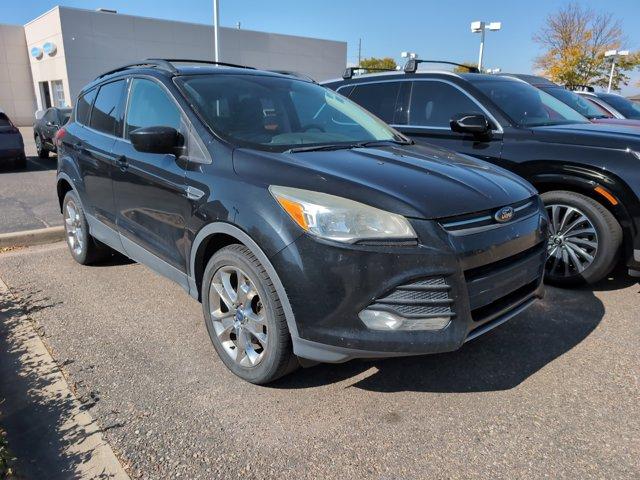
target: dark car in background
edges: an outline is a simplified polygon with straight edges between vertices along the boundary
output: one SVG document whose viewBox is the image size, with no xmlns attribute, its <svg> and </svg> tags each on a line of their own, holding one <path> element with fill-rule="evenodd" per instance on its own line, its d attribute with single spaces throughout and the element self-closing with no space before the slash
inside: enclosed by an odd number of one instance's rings
<svg viewBox="0 0 640 480">
<path fill-rule="evenodd" d="M 55 136 L 60 128 L 66 124 L 70 117 L 71 113 L 71 108 L 61 108 L 51 107 L 44 111 L 42 115 L 34 123 L 33 132 L 37 153 L 40 158 L 47 158 L 50 152 L 56 152 Z"/>
<path fill-rule="evenodd" d="M 640 120 L 640 104 L 632 101 L 622 96 L 617 94 L 588 91 L 577 91 L 576 93 L 587 99 L 605 111 L 614 118 L 633 120 Z"/>
<path fill-rule="evenodd" d="M 108 72 L 82 90 L 69 123 L 58 132 L 58 191 L 71 256 L 82 265 L 95 262 L 114 249 L 170 278 L 202 302 L 206 326 L 219 356 L 231 371 L 252 383 L 266 383 L 292 370 L 299 358 L 328 362 L 451 351 L 522 312 L 542 295 L 548 220 L 536 190 L 523 179 L 494 165 L 433 146 L 417 145 L 351 101 L 309 80 L 222 63 L 149 60 Z"/>
<path fill-rule="evenodd" d="M 565 286 L 599 281 L 610 272 L 621 254 L 632 275 L 640 275 L 640 139 L 637 128 L 592 123 L 565 103 L 517 78 L 476 73 L 457 73 L 449 71 L 417 71 L 420 60 L 408 62 L 404 72 L 387 72 L 353 76 L 353 71 L 348 69 L 343 78 L 323 83 L 361 105 L 418 143 L 437 145 L 499 165 L 516 173 L 528 180 L 541 192 L 551 221 L 549 249 L 546 277 L 548 281 Z"/>
<path fill-rule="evenodd" d="M 616 118 L 612 113 L 608 112 L 601 107 L 575 92 L 561 86 L 543 77 L 533 75 L 519 74 L 501 74 L 520 79 L 542 90 L 558 99 L 580 113 L 594 123 L 624 126 L 640 127 L 640 119 L 634 119 Z M 640 108 L 637 112 L 640 113 Z"/>
<path fill-rule="evenodd" d="M 0 111 L 0 168 L 7 166 L 18 168 L 26 168 L 26 159 L 23 140 L 22 136 L 19 130 L 12 122 L 6 114 Z"/>
</svg>

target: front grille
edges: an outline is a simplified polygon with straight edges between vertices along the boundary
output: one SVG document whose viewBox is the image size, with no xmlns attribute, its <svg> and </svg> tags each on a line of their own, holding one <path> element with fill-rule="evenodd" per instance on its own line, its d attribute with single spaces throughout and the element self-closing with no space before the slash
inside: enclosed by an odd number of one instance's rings
<svg viewBox="0 0 640 480">
<path fill-rule="evenodd" d="M 450 297 L 450 288 L 444 277 L 430 277 L 399 286 L 385 296 L 377 298 L 367 309 L 391 312 L 406 318 L 444 317 L 453 317 L 454 313 L 452 309 L 453 301 Z"/>
<path fill-rule="evenodd" d="M 502 207 L 489 210 L 439 219 L 440 225 L 448 232 L 456 234 L 463 234 L 470 230 L 485 227 L 489 227 L 509 224 L 527 217 L 540 210 L 538 196 L 535 196 L 507 206 L 513 207 L 514 215 L 512 219 L 504 223 L 500 223 L 493 217 Z"/>
<path fill-rule="evenodd" d="M 474 322 L 481 322 L 483 323 L 492 320 L 498 316 L 516 307 L 535 291 L 539 284 L 539 279 L 537 279 L 517 289 L 489 304 L 475 309 L 471 311 L 471 315 Z"/>
</svg>

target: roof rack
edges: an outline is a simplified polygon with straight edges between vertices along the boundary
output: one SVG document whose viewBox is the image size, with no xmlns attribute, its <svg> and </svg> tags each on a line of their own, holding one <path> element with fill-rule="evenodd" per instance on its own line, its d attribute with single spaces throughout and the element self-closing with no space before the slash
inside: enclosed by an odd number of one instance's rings
<svg viewBox="0 0 640 480">
<path fill-rule="evenodd" d="M 381 68 L 356 67 L 349 67 L 345 69 L 342 78 L 346 80 L 351 79 L 356 71 L 362 70 L 368 72 L 374 72 L 378 71 L 382 72 L 387 71 L 396 71 L 395 69 Z"/>
<path fill-rule="evenodd" d="M 406 62 L 404 69 L 404 73 L 415 73 L 419 64 L 424 63 L 446 64 L 455 66 L 465 68 L 471 73 L 480 73 L 479 69 L 476 67 L 453 62 L 447 61 L 433 60 L 411 59 Z"/>
<path fill-rule="evenodd" d="M 576 85 L 567 84 L 565 87 L 566 89 L 574 91 L 593 92 L 595 92 L 595 88 L 593 86 L 576 84 Z"/>
<path fill-rule="evenodd" d="M 172 64 L 177 63 L 186 63 L 207 64 L 249 69 L 255 69 L 252 67 L 223 62 L 219 62 L 206 60 L 186 59 L 171 59 L 149 58 L 148 59 L 138 62 L 129 63 L 103 73 L 96 78 L 98 79 L 106 76 L 129 68 L 140 67 L 155 67 L 169 72 L 173 74 L 178 73 L 178 69 Z"/>
<path fill-rule="evenodd" d="M 307 75 L 295 71 L 281 70 L 269 70 L 269 72 L 276 73 L 283 75 L 286 75 L 294 77 L 300 79 L 308 81 L 313 83 L 317 83 L 317 81 L 311 77 Z"/>
</svg>

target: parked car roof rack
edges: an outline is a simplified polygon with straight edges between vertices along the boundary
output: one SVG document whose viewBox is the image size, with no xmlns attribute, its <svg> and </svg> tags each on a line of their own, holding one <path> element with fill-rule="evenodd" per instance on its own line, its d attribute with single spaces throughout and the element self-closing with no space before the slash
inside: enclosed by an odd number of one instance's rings
<svg viewBox="0 0 640 480">
<path fill-rule="evenodd" d="M 345 70 L 342 76 L 343 79 L 351 79 L 356 71 L 362 70 L 368 72 L 376 72 L 381 71 L 379 72 L 390 71 L 396 71 L 395 69 L 381 68 L 356 67 L 349 67 L 345 69 Z"/>
<path fill-rule="evenodd" d="M 577 84 L 575 85 L 568 84 L 564 86 L 566 89 L 574 91 L 593 92 L 595 92 L 595 88 L 593 86 Z"/>
<path fill-rule="evenodd" d="M 96 78 L 100 78 L 129 68 L 147 66 L 154 67 L 173 73 L 178 73 L 178 69 L 174 65 L 174 63 L 187 63 L 206 64 L 249 69 L 255 69 L 252 67 L 223 62 L 219 62 L 206 60 L 188 59 L 171 59 L 149 58 L 148 59 L 138 62 L 129 63 L 103 73 Z"/>
<path fill-rule="evenodd" d="M 298 72 L 285 70 L 268 70 L 271 72 L 290 76 L 304 80 L 306 80 L 313 83 L 318 83 L 316 80 L 309 76 Z"/>
<path fill-rule="evenodd" d="M 476 67 L 453 62 L 448 61 L 432 60 L 415 59 L 411 59 L 406 62 L 404 69 L 404 73 L 415 73 L 417 70 L 419 64 L 424 63 L 444 64 L 453 65 L 459 67 L 465 68 L 471 73 L 480 73 L 479 69 Z"/>
</svg>

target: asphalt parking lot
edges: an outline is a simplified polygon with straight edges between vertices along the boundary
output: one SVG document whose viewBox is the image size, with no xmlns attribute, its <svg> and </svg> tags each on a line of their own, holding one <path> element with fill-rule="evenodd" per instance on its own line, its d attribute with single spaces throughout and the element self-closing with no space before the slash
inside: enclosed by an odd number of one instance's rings
<svg viewBox="0 0 640 480">
<path fill-rule="evenodd" d="M 409 479 L 428 478 L 638 478 L 640 474 L 640 364 L 636 348 L 640 339 L 639 284 L 621 274 L 591 289 L 568 291 L 549 288 L 546 299 L 521 316 L 451 354 L 320 366 L 298 371 L 268 387 L 253 386 L 233 376 L 216 356 L 205 329 L 199 304 L 175 285 L 142 266 L 118 257 L 105 266 L 83 267 L 74 263 L 62 243 L 0 254 L 0 277 L 27 308 L 56 360 L 63 366 L 69 381 L 103 429 L 109 443 L 134 478 L 337 478 Z"/>
<path fill-rule="evenodd" d="M 0 166 L 0 233 L 6 233 L 62 225 L 62 220 L 56 195 L 55 185 L 57 160 L 55 154 L 51 154 L 48 159 L 41 159 L 37 156 L 33 139 L 33 130 L 30 126 L 20 128 L 25 144 L 25 152 L 27 156 L 27 170 L 17 170 L 4 166 Z"/>
</svg>

